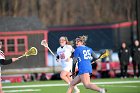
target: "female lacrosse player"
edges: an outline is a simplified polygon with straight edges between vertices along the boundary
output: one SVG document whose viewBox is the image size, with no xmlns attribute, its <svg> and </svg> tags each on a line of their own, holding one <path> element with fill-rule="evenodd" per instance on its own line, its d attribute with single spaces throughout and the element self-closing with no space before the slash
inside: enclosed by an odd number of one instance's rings
<svg viewBox="0 0 140 93">
<path fill-rule="evenodd" d="M 61 79 L 63 79 L 66 83 L 70 84 L 70 83 L 72 79 L 70 76 L 71 75 L 72 65 L 73 60 L 72 60 L 71 56 L 74 51 L 73 47 L 70 45 L 68 40 L 67 37 L 63 36 L 62 37 L 61 36 L 59 40 L 60 46 L 57 50 L 57 60 L 59 60 L 61 62 L 62 70 L 60 74 Z M 75 93 L 79 93 L 80 92 L 78 88 L 77 87 L 76 85 L 74 88 L 75 92 Z"/>
<path fill-rule="evenodd" d="M 2 46 L 2 42 L 0 40 L 0 93 L 4 93 L 2 90 L 1 77 L 1 67 L 2 65 L 6 65 L 11 64 L 11 63 L 16 61 L 17 59 L 18 61 L 18 58 L 14 58 L 7 60 L 5 60 L 5 57 L 3 51 L 1 51 Z"/>
<path fill-rule="evenodd" d="M 93 60 L 92 57 L 94 54 L 93 50 L 90 48 L 86 46 L 85 45 L 86 39 L 87 41 L 87 36 L 78 36 L 80 37 L 76 38 L 76 45 L 77 47 L 74 52 L 74 59 L 73 59 L 76 64 L 76 60 L 78 62 L 78 66 L 79 72 L 77 76 L 72 80 L 68 89 L 67 93 L 72 93 L 74 86 L 79 83 L 82 82 L 85 87 L 85 88 L 97 91 L 101 93 L 105 93 L 105 89 L 99 87 L 94 84 L 93 85 L 90 81 L 90 75 L 92 72 L 91 60 Z"/>
</svg>

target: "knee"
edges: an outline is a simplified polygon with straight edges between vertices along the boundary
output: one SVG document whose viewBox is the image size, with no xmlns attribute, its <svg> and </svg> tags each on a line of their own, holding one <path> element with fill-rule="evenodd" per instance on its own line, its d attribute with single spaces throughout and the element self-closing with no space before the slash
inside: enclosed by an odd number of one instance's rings
<svg viewBox="0 0 140 93">
<path fill-rule="evenodd" d="M 70 82 L 69 87 L 74 87 L 74 85 L 75 84 L 71 83 Z"/>
<path fill-rule="evenodd" d="M 61 79 L 62 79 L 67 76 L 64 76 L 66 75 L 61 74 L 60 75 Z"/>
<path fill-rule="evenodd" d="M 86 89 L 90 89 L 90 84 L 84 84 L 84 86 Z"/>
<path fill-rule="evenodd" d="M 72 87 L 76 86 L 75 85 L 75 82 L 71 81 L 69 86 Z"/>
</svg>

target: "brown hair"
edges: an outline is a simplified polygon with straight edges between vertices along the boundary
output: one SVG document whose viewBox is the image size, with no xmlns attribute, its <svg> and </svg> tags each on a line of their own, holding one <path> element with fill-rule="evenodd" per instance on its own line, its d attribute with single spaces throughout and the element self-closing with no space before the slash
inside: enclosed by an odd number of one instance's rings
<svg viewBox="0 0 140 93">
<path fill-rule="evenodd" d="M 65 39 L 67 45 L 69 45 L 73 46 L 73 44 L 74 46 L 73 41 L 69 41 L 67 37 L 65 36 L 61 36 L 60 38 L 64 37 L 63 38 Z"/>
<path fill-rule="evenodd" d="M 83 36 L 85 35 L 81 36 L 78 36 L 75 40 L 75 41 L 79 41 L 83 43 L 85 46 L 86 44 L 86 42 L 88 38 L 88 36 Z"/>
</svg>

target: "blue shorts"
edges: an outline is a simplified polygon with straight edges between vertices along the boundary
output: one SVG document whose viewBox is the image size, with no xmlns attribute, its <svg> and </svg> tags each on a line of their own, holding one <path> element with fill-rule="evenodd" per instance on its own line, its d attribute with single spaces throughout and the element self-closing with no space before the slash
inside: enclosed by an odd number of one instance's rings
<svg viewBox="0 0 140 93">
<path fill-rule="evenodd" d="M 92 72 L 86 71 L 88 72 L 84 71 L 86 72 L 79 72 L 78 75 L 83 75 L 81 74 L 89 73 L 89 75 L 92 75 Z"/>
<path fill-rule="evenodd" d="M 87 65 L 83 64 L 78 66 L 79 71 L 78 75 L 80 75 L 86 73 L 92 74 L 92 68 L 91 64 Z"/>
</svg>

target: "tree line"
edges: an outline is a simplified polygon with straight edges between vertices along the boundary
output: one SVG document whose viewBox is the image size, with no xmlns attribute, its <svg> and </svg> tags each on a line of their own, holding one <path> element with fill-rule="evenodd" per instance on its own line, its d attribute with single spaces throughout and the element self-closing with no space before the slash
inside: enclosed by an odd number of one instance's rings
<svg viewBox="0 0 140 93">
<path fill-rule="evenodd" d="M 63 25 L 74 25 L 85 24 L 104 23 L 115 22 L 127 20 L 127 21 L 131 21 L 135 20 L 136 13 L 135 12 L 135 5 L 136 0 L 0 0 L 0 16 L 8 16 L 19 17 L 37 16 L 46 26 Z"/>
</svg>

